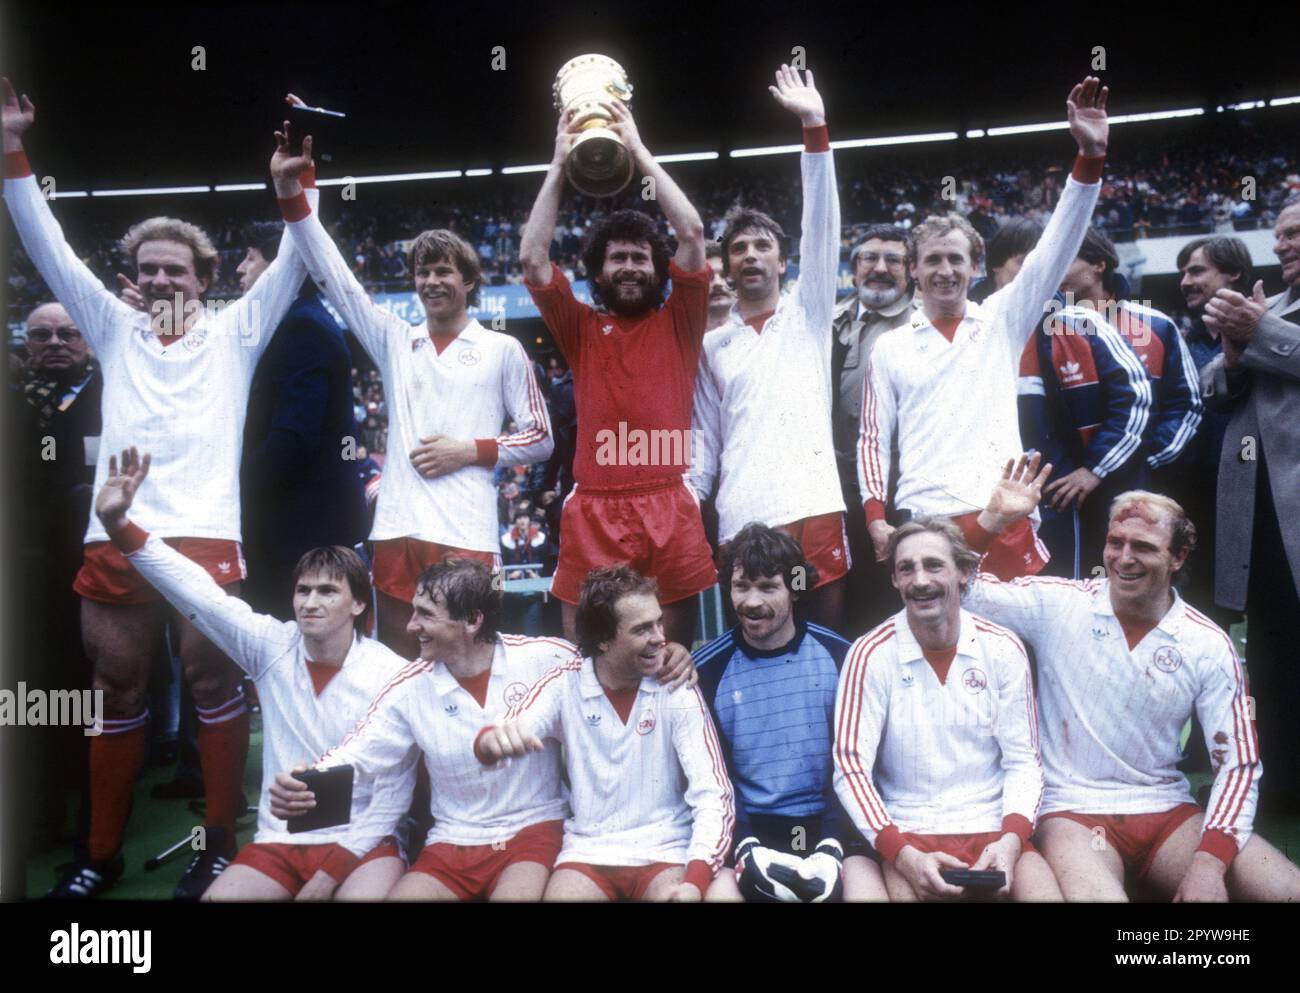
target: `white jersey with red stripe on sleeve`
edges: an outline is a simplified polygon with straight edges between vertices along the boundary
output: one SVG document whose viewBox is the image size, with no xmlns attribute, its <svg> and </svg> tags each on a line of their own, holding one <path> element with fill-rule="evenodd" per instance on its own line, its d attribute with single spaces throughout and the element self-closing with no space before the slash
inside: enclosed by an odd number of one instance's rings
<svg viewBox="0 0 1300 993">
<path fill-rule="evenodd" d="M 189 330 L 166 345 L 151 327 L 149 314 L 129 307 L 102 285 L 67 242 L 34 176 L 21 156 L 6 156 L 5 200 L 26 252 L 59 302 L 66 308 L 93 349 L 104 376 L 103 427 L 96 463 L 94 488 L 97 493 L 108 477 L 108 457 L 133 445 L 153 455 L 150 485 L 139 493 L 131 510 L 135 521 L 157 536 L 240 540 L 239 468 L 249 389 L 255 368 L 277 326 L 297 296 L 308 272 L 288 241 L 251 290 L 239 300 L 223 306 L 203 305 Z M 85 542 L 108 541 L 108 536 L 96 515 L 90 515 Z M 83 459 L 83 453 L 59 453 L 57 457 Z M 198 303 L 185 305 L 187 317 Z"/>
<path fill-rule="evenodd" d="M 499 533 L 493 468 L 546 462 L 554 448 L 548 411 L 531 363 L 518 339 L 489 329 L 472 319 L 441 352 L 423 325 L 413 325 L 372 302 L 314 213 L 286 207 L 286 225 L 316 282 L 380 369 L 388 399 L 390 459 L 385 464 L 371 540 L 410 537 L 447 546 L 491 553 L 498 552 Z M 430 480 L 421 476 L 406 456 L 426 439 L 436 435 L 476 441 L 478 462 Z M 515 432 L 503 432 L 507 419 L 515 421 Z"/>
<path fill-rule="evenodd" d="M 982 304 L 968 301 L 964 317 L 949 339 L 932 324 L 922 309 L 915 310 L 909 323 L 880 338 L 873 350 L 866 380 L 857 458 L 859 486 L 869 520 L 883 519 L 894 450 L 899 451 L 899 477 L 893 505 L 920 514 L 960 515 L 981 510 L 998 479 L 999 467 L 1022 451 L 1016 404 L 1021 354 L 1082 244 L 1100 189 L 1100 182 L 1083 183 L 1071 176 L 1037 246 L 1027 255 L 1018 276 Z"/>
<path fill-rule="evenodd" d="M 1195 709 L 1204 732 L 1215 775 L 1201 846 L 1229 862 L 1251 834 L 1262 769 L 1241 666 L 1228 635 L 1176 593 L 1170 611 L 1131 649 L 1111 603 L 1108 580 L 1077 582 L 1044 577 L 1022 578 L 1007 584 L 981 573 L 966 596 L 966 607 L 1018 631 L 1037 654 L 1046 788 L 1043 812 L 1071 811 L 1108 815 L 1158 813 L 1192 800 L 1188 781 L 1178 769 L 1181 730 Z"/>
<path fill-rule="evenodd" d="M 256 843 L 311 844 L 337 843 L 362 857 L 388 835 L 408 808 L 415 780 L 416 753 L 396 759 L 371 781 L 354 783 L 350 824 L 290 834 L 286 822 L 271 813 L 268 789 L 277 774 L 310 762 L 352 729 L 377 694 L 405 665 L 404 661 L 381 643 L 357 634 L 342 665 L 318 688 L 298 625 L 255 613 L 247 603 L 224 592 L 204 569 L 155 537 L 149 537 L 126 555 L 129 561 L 174 607 L 253 679 L 258 691 L 263 727 L 262 783 Z"/>
<path fill-rule="evenodd" d="M 824 126 L 805 129 L 805 149 L 801 156 L 803 201 L 798 279 L 780 298 L 775 311 L 758 333 L 733 310 L 724 325 L 706 333 L 696 385 L 692 434 L 696 446 L 689 481 L 700 500 L 708 498 L 716 478 L 720 541 L 728 541 L 746 524 L 756 520 L 772 526 L 845 510 L 835 461 L 830 417 L 832 329 L 839 266 L 840 212 L 832 150 Z"/>
<path fill-rule="evenodd" d="M 1013 831 L 1027 837 L 1037 817 L 1043 791 L 1043 773 L 1038 751 L 1037 719 L 1027 656 L 1018 638 L 1008 630 L 963 610 L 955 653 L 942 684 L 909 627 L 904 610 L 853 643 L 841 674 L 835 713 L 834 786 L 841 801 L 863 835 L 891 860 L 899 849 L 899 833 L 958 834 Z"/>
<path fill-rule="evenodd" d="M 625 723 L 599 681 L 591 658 L 575 658 L 549 671 L 507 715 L 537 737 L 562 742 L 571 790 L 572 816 L 565 822 L 564 845 L 556 864 L 568 861 L 607 866 L 643 866 L 658 862 L 687 863 L 689 879 L 705 866 L 709 880 L 721 867 L 730 846 L 734 820 L 734 798 L 721 747 L 705 701 L 695 686 L 670 691 L 647 676 L 640 684 Z"/>
<path fill-rule="evenodd" d="M 431 809 L 434 819 L 426 844 L 487 845 L 508 841 L 528 826 L 568 816 L 567 792 L 562 780 L 559 742 L 549 740 L 545 751 L 486 768 L 473 756 L 473 744 L 481 729 L 501 719 L 548 670 L 577 655 L 575 647 L 562 639 L 498 635 L 483 704 L 439 662 L 420 660 L 410 663 L 383 688 L 354 730 L 316 764 L 321 768 L 350 763 L 364 780 L 381 775 L 415 748 L 422 752 L 431 783 Z"/>
</svg>

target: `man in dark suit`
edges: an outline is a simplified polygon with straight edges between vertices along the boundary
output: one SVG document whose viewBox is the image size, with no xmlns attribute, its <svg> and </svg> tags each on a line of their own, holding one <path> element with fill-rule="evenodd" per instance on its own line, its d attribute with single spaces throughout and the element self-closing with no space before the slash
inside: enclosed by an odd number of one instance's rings
<svg viewBox="0 0 1300 993">
<path fill-rule="evenodd" d="M 1217 493 L 1216 601 L 1222 606 L 1246 610 L 1248 626 L 1247 664 L 1265 774 L 1261 785 L 1260 810 L 1281 813 L 1300 812 L 1300 634 L 1300 399 L 1300 196 L 1293 196 L 1284 206 L 1275 225 L 1275 251 L 1281 264 L 1284 292 L 1268 301 L 1259 281 L 1250 296 L 1225 288 L 1206 304 L 1203 319 L 1222 339 L 1223 354 L 1203 368 L 1201 385 L 1207 405 L 1231 412 L 1222 447 Z"/>
<path fill-rule="evenodd" d="M 351 357 L 339 324 L 321 302 L 312 283 L 307 280 L 297 301 L 274 332 L 273 340 L 254 373 L 246 422 L 241 477 L 243 539 L 249 574 L 243 596 L 255 610 L 292 620 L 292 573 L 300 555 L 312 548 L 325 545 L 354 546 L 365 538 L 366 524 L 363 488 L 355 465 L 359 446 L 352 405 Z M 275 257 L 281 237 L 281 225 L 259 221 L 248 228 L 245 238 L 247 254 L 237 269 L 242 292 L 247 292 Z"/>
<path fill-rule="evenodd" d="M 82 543 L 88 519 L 101 424 L 103 381 L 87 342 L 69 314 L 59 303 L 44 303 L 26 318 L 27 359 L 9 397 L 8 547 L 12 569 L 9 636 L 4 649 L 12 662 L 10 678 L 35 690 L 78 690 L 89 685 L 90 672 L 82 651 L 79 624 L 80 605 L 71 585 L 82 563 Z M 63 787 L 80 783 L 85 770 L 87 739 L 82 728 L 29 727 L 4 729 L 10 744 L 0 749 L 14 764 L 5 772 L 16 785 L 13 796 L 22 797 L 28 812 L 22 819 L 25 833 L 6 846 L 5 875 L 14 893 L 22 893 L 21 870 L 24 854 L 50 844 L 63 824 Z"/>
</svg>

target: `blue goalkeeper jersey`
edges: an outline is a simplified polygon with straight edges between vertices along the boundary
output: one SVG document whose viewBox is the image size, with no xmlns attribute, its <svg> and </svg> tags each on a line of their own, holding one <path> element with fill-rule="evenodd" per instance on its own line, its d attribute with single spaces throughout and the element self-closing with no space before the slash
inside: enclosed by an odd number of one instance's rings
<svg viewBox="0 0 1300 993">
<path fill-rule="evenodd" d="M 832 754 L 835 702 L 839 672 L 850 645 L 842 637 L 819 625 L 799 622 L 792 642 L 774 651 L 760 651 L 747 644 L 737 626 L 693 653 L 700 679 L 699 688 L 708 703 L 720 737 L 737 800 L 737 840 L 748 822 L 769 817 L 822 819 L 832 835 L 845 820 L 832 786 Z"/>
</svg>

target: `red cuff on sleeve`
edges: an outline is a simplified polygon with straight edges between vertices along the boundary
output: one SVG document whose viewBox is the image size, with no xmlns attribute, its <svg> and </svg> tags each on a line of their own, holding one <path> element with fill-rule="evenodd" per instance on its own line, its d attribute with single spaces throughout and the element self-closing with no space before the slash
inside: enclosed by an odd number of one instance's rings
<svg viewBox="0 0 1300 993">
<path fill-rule="evenodd" d="M 319 867 L 339 884 L 343 882 L 362 859 L 341 845 L 335 845 L 333 850 L 325 859 Z"/>
<path fill-rule="evenodd" d="M 303 220 L 312 212 L 304 191 L 294 197 L 277 199 L 285 222 L 295 222 Z"/>
<path fill-rule="evenodd" d="M 1219 859 L 1227 866 L 1231 865 L 1238 852 L 1237 842 L 1223 830 L 1209 830 L 1204 832 L 1197 850 L 1205 852 Z"/>
<path fill-rule="evenodd" d="M 300 174 L 299 179 L 300 183 L 304 189 L 312 189 L 316 188 L 316 171 L 314 163 L 309 166 Z"/>
<path fill-rule="evenodd" d="M 906 836 L 901 833 L 895 824 L 890 824 L 878 834 L 874 846 L 877 852 L 892 866 L 902 848 L 906 846 L 908 842 Z"/>
<path fill-rule="evenodd" d="M 709 863 L 702 860 L 692 860 L 687 866 L 685 877 L 685 882 L 692 884 L 699 890 L 703 897 L 714 878 L 714 873 Z"/>
<path fill-rule="evenodd" d="M 879 500 L 872 499 L 865 502 L 864 509 L 867 524 L 885 520 L 885 505 Z"/>
<path fill-rule="evenodd" d="M 495 466 L 498 460 L 498 443 L 495 438 L 475 439 L 476 453 L 475 463 L 480 466 L 491 468 Z"/>
<path fill-rule="evenodd" d="M 144 545 L 149 537 L 148 533 L 133 522 L 128 522 L 126 526 L 116 534 L 111 536 L 112 542 L 119 551 L 126 555 L 132 554 L 140 550 Z"/>
<path fill-rule="evenodd" d="M 968 543 L 972 550 L 980 554 L 984 554 L 997 541 L 998 535 L 985 529 L 978 521 L 977 517 L 972 523 L 972 528 L 967 537 Z"/>
<path fill-rule="evenodd" d="M 539 285 L 532 282 L 525 275 L 525 286 L 533 289 L 540 290 L 549 289 L 556 285 L 559 278 L 563 278 L 563 273 L 553 261 L 547 283 Z"/>
<path fill-rule="evenodd" d="M 820 153 L 830 151 L 828 126 L 824 124 L 819 126 L 803 128 L 804 150 L 809 153 Z"/>
<path fill-rule="evenodd" d="M 481 751 L 479 745 L 481 739 L 484 734 L 492 730 L 493 725 L 489 725 L 482 728 L 476 735 L 473 744 L 473 753 L 476 759 L 486 765 L 495 764 L 488 760 Z"/>
<path fill-rule="evenodd" d="M 1002 823 L 1002 834 L 1011 833 L 1017 835 L 1022 842 L 1022 846 L 1027 844 L 1032 833 L 1032 824 L 1027 818 L 1020 814 L 1015 813 L 1004 816 Z"/>
<path fill-rule="evenodd" d="M 24 178 L 32 173 L 25 151 L 20 151 L 4 153 L 4 179 L 15 179 Z"/>
<path fill-rule="evenodd" d="M 1077 155 L 1072 171 L 1073 178 L 1080 183 L 1093 184 L 1101 182 L 1103 166 L 1105 161 L 1105 156 L 1088 157 Z"/>
</svg>

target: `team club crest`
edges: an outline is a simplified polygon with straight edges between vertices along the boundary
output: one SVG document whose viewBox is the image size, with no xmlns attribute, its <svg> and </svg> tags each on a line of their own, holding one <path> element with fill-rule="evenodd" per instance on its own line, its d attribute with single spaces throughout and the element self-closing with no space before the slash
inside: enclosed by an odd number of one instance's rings
<svg viewBox="0 0 1300 993">
<path fill-rule="evenodd" d="M 513 682 L 506 687 L 503 694 L 503 699 L 505 704 L 508 708 L 512 708 L 523 700 L 527 692 L 527 686 L 521 682 Z"/>
<path fill-rule="evenodd" d="M 1172 673 L 1176 671 L 1181 667 L 1183 660 L 1180 652 L 1171 646 L 1163 646 L 1154 653 L 1153 660 L 1154 665 L 1163 672 Z"/>
<path fill-rule="evenodd" d="M 969 693 L 977 694 L 983 691 L 987 685 L 987 679 L 985 674 L 980 669 L 972 667 L 965 670 L 962 675 L 962 685 Z"/>
<path fill-rule="evenodd" d="M 637 733 L 642 736 L 647 735 L 653 731 L 656 725 L 656 718 L 653 710 L 648 708 L 642 712 L 637 721 L 636 728 Z"/>
<path fill-rule="evenodd" d="M 463 365 L 468 366 L 473 366 L 478 364 L 481 359 L 481 353 L 476 349 L 471 347 L 461 350 L 458 357 L 459 362 Z"/>
</svg>

